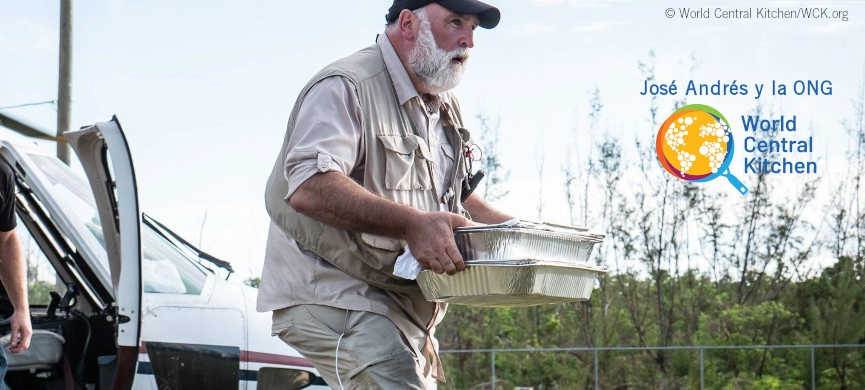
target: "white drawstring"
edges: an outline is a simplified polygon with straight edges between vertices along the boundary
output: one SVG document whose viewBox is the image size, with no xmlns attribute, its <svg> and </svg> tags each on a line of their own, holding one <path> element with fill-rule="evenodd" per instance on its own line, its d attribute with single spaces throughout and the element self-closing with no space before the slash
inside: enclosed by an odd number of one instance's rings
<svg viewBox="0 0 865 390">
<path fill-rule="evenodd" d="M 338 367 L 338 363 L 339 349 L 340 343 L 346 331 L 347 327 L 347 319 L 349 311 L 347 309 L 344 324 L 344 329 L 342 333 L 339 337 L 337 342 L 335 354 L 335 370 L 338 382 L 341 390 L 345 390 L 342 384 Z"/>
<path fill-rule="evenodd" d="M 336 348 L 335 361 L 335 368 L 336 374 L 340 388 L 340 389 L 344 390 L 341 380 L 338 368 L 338 358 L 339 348 L 340 342 L 344 334 L 344 332 L 342 333 L 338 339 Z"/>
</svg>

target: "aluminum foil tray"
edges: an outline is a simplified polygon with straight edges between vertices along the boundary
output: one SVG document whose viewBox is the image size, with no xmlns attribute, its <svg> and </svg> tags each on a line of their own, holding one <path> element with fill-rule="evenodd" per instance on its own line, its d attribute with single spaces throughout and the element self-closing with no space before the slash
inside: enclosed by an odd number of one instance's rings
<svg viewBox="0 0 865 390">
<path fill-rule="evenodd" d="M 569 264 L 587 264 L 593 246 L 603 240 L 603 234 L 590 233 L 587 228 L 567 227 L 557 225 L 526 223 L 510 226 L 495 225 L 476 227 L 459 228 L 454 231 L 455 241 L 465 261 L 494 261 L 522 259 L 552 261 L 559 261 Z"/>
<path fill-rule="evenodd" d="M 515 307 L 588 300 L 594 287 L 598 275 L 606 272 L 604 268 L 585 265 L 562 266 L 537 261 L 509 264 L 472 264 L 468 262 L 465 270 L 454 275 L 437 274 L 429 270 L 421 271 L 417 279 L 426 300 L 485 307 Z"/>
<path fill-rule="evenodd" d="M 603 240 L 604 235 L 591 232 L 586 228 L 524 222 L 517 223 L 460 228 L 454 231 L 455 241 L 466 263 L 467 269 L 454 275 L 438 274 L 428 270 L 419 273 L 417 280 L 427 300 L 486 307 L 506 307 L 529 306 L 573 301 L 588 300 L 593 289 L 598 275 L 606 272 L 606 268 L 589 265 L 589 259 L 593 246 Z"/>
</svg>

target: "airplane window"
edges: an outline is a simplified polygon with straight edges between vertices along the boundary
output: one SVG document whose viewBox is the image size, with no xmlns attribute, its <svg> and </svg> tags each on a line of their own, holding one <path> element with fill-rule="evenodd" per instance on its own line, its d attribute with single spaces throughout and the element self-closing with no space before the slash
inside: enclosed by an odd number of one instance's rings
<svg viewBox="0 0 865 390">
<path fill-rule="evenodd" d="M 110 281 L 108 258 L 104 246 L 104 238 L 95 203 L 95 199 L 86 180 L 76 174 L 67 166 L 55 158 L 32 154 L 31 158 L 47 180 L 46 185 L 50 186 L 52 197 L 61 207 L 73 224 L 72 229 L 82 229 L 81 236 L 87 246 L 94 249 L 93 253 L 96 258 L 95 266 L 105 279 Z"/>
<path fill-rule="evenodd" d="M 31 157 L 46 177 L 51 188 L 52 197 L 63 209 L 75 229 L 81 229 L 82 238 L 97 256 L 97 266 L 107 280 L 111 280 L 108 274 L 109 267 L 101 221 L 99 219 L 95 199 L 86 181 L 56 159 L 32 154 Z M 141 229 L 142 261 L 142 279 L 145 292 L 152 293 L 185 294 L 200 294 L 207 278 L 205 271 L 183 252 L 147 226 L 142 224 Z"/>
<path fill-rule="evenodd" d="M 26 227 L 19 219 L 16 231 L 20 240 L 27 268 L 28 299 L 31 306 L 47 306 L 51 299 L 49 295 L 51 291 L 56 291 L 61 295 L 65 293 L 65 287 L 62 281 L 58 278 L 56 273 L 51 265 Z"/>
<path fill-rule="evenodd" d="M 146 225 L 142 225 L 142 248 L 143 252 L 142 275 L 145 292 L 179 294 L 200 294 L 207 278 L 207 274 L 178 248 Z"/>
</svg>

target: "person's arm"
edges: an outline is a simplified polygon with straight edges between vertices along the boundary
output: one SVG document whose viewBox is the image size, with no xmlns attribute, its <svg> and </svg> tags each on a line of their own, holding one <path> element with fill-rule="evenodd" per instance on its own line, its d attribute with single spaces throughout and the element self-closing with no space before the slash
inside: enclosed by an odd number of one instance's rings
<svg viewBox="0 0 865 390">
<path fill-rule="evenodd" d="M 425 212 L 376 196 L 347 176 L 354 170 L 364 149 L 360 107 L 354 86 L 344 77 L 330 77 L 320 82 L 309 91 L 298 113 L 285 161 L 285 174 L 288 181 L 287 197 L 292 208 L 312 218 L 338 228 L 382 235 L 405 240 L 421 266 L 439 273 L 446 272 L 451 274 L 464 269 L 465 265 L 453 238 L 453 228 L 473 224 L 462 216 L 444 212 Z"/>
<path fill-rule="evenodd" d="M 466 268 L 465 263 L 456 246 L 453 235 L 453 228 L 474 225 L 471 221 L 459 215 L 447 212 L 425 212 L 374 195 L 340 172 L 331 171 L 314 175 L 299 186 L 289 199 L 290 205 L 299 212 L 329 225 L 343 229 L 361 231 L 405 240 L 416 258 L 423 268 L 428 268 L 437 273 L 446 272 L 451 275 Z"/>
<path fill-rule="evenodd" d="M 463 202 L 463 206 L 470 214 L 473 221 L 488 224 L 492 224 L 504 222 L 514 218 L 496 209 L 491 206 L 478 196 L 476 194 L 472 194 Z"/>
<path fill-rule="evenodd" d="M 11 319 L 11 342 L 8 349 L 14 353 L 19 353 L 29 348 L 32 330 L 27 292 L 26 267 L 21 246 L 15 230 L 4 232 L 0 231 L 0 277 L 14 309 Z"/>
</svg>

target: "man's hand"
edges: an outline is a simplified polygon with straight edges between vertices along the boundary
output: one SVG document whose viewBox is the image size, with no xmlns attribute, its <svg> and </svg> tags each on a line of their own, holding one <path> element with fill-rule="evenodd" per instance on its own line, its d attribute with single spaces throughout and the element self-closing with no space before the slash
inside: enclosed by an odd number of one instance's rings
<svg viewBox="0 0 865 390">
<path fill-rule="evenodd" d="M 11 318 L 11 335 L 9 349 L 12 353 L 19 353 L 29 348 L 32 335 L 32 329 L 29 311 L 25 308 L 21 310 L 15 310 Z"/>
<path fill-rule="evenodd" d="M 459 215 L 446 212 L 429 212 L 420 214 L 412 223 L 406 234 L 406 240 L 412 253 L 423 268 L 429 269 L 438 274 L 445 272 L 450 275 L 465 269 L 465 263 L 456 245 L 453 234 L 453 229 L 457 227 L 476 225 L 473 222 Z"/>
</svg>

